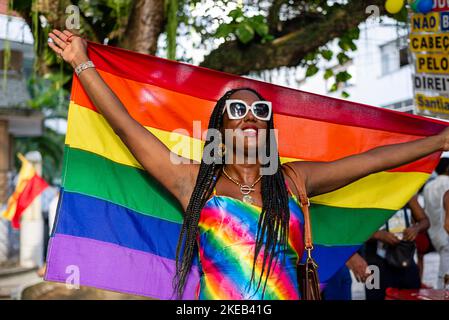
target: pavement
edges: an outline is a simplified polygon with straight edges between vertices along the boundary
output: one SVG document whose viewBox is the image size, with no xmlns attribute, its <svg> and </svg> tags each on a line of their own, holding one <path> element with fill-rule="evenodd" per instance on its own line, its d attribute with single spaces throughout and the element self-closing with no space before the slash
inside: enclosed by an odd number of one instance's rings
<svg viewBox="0 0 449 320">
<path fill-rule="evenodd" d="M 131 295 L 82 286 L 77 289 L 68 288 L 65 283 L 57 283 L 44 281 L 37 273 L 38 268 L 26 268 L 18 266 L 10 266 L 6 268 L 0 268 L 0 300 L 18 300 L 22 299 L 27 300 L 146 300 L 150 298 Z"/>
<path fill-rule="evenodd" d="M 0 269 L 0 300 L 5 299 L 19 299 L 21 294 L 22 290 L 29 286 L 42 282 L 42 280 L 37 274 L 37 268 L 12 267 Z"/>
</svg>

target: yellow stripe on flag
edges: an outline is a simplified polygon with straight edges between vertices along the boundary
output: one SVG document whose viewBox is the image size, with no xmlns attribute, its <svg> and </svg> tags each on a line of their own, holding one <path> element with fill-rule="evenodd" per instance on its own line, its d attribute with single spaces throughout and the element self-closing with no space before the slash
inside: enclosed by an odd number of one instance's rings
<svg viewBox="0 0 449 320">
<path fill-rule="evenodd" d="M 331 206 L 353 208 L 378 208 L 394 210 L 398 210 L 409 200 L 416 190 L 417 186 L 422 185 L 428 178 L 430 174 L 417 172 L 380 172 L 361 179 L 345 187 L 333 192 L 314 197 L 311 202 Z M 142 169 L 140 165 L 106 121 L 101 114 L 71 102 L 69 113 L 70 123 L 67 130 L 66 144 L 72 147 L 97 154 L 118 163 Z M 173 133 L 153 128 L 145 127 L 151 132 L 171 150 L 176 153 L 200 162 L 203 141 L 178 133 Z M 298 161 L 302 159 L 281 158 L 282 162 Z M 188 153 L 180 153 L 181 150 Z"/>
</svg>

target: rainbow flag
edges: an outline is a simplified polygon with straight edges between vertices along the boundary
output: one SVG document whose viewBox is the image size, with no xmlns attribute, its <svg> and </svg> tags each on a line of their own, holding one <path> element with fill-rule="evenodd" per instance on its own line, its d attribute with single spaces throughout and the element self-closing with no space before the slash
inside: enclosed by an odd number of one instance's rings
<svg viewBox="0 0 449 320">
<path fill-rule="evenodd" d="M 172 280 L 175 268 L 175 251 L 182 220 L 180 207 L 174 198 L 146 173 L 113 131 L 86 95 L 78 79 L 74 76 L 68 119 L 62 189 L 56 222 L 50 242 L 46 280 L 66 282 L 73 268 L 78 268 L 80 284 L 100 288 L 163 299 L 173 299 Z M 202 132 L 206 130 L 211 109 L 226 90 L 237 87 L 252 87 L 273 103 L 275 125 L 279 132 L 279 151 L 283 162 L 297 160 L 330 161 L 361 152 L 383 145 L 410 141 L 438 133 L 445 127 L 444 123 L 411 115 L 304 92 L 194 66 L 131 52 L 122 49 L 90 43 L 88 48 L 90 56 L 102 77 L 119 97 L 131 115 L 170 148 L 181 142 L 197 152 L 191 156 L 196 160 L 201 159 Z M 440 154 L 436 153 L 416 162 L 391 170 L 371 175 L 341 189 L 312 199 L 311 215 L 315 247 L 314 256 L 318 263 L 321 282 L 326 282 L 369 237 L 424 184 L 438 162 Z M 191 270 L 183 299 L 194 299 L 200 274 L 197 260 Z M 201 130 L 194 128 L 193 121 L 201 121 Z M 185 131 L 174 134 L 170 132 L 181 128 Z"/>
</svg>

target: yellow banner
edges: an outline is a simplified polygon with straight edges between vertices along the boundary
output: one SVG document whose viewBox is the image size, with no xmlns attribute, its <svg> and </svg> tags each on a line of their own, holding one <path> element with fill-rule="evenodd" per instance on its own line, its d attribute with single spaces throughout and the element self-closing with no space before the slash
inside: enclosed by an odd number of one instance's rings
<svg viewBox="0 0 449 320">
<path fill-rule="evenodd" d="M 431 12 L 433 13 L 423 14 L 413 14 L 411 18 L 411 22 L 412 32 L 435 32 L 439 30 L 440 22 L 440 16 L 438 12 Z"/>
<path fill-rule="evenodd" d="M 434 54 L 430 55 L 422 54 L 416 54 L 416 73 L 428 73 L 445 74 L 449 74 L 449 54 Z"/>
<path fill-rule="evenodd" d="M 438 34 L 422 34 L 424 35 L 412 34 L 410 37 L 410 47 L 411 51 L 416 52 L 428 52 L 432 53 L 439 52 L 449 52 L 449 33 L 440 33 Z"/>
<path fill-rule="evenodd" d="M 442 96 L 434 97 L 429 97 L 422 94 L 416 94 L 415 99 L 416 105 L 419 111 L 423 112 L 424 111 L 428 111 L 434 113 L 438 113 L 449 114 L 449 98 L 441 97 Z"/>
</svg>

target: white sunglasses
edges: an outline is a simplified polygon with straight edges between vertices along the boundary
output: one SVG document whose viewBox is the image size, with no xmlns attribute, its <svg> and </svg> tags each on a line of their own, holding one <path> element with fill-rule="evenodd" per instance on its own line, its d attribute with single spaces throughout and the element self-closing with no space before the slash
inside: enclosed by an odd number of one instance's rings
<svg viewBox="0 0 449 320">
<path fill-rule="evenodd" d="M 270 101 L 254 101 L 250 106 L 244 101 L 236 99 L 229 99 L 225 101 L 225 108 L 223 109 L 223 113 L 227 111 L 229 119 L 234 120 L 243 119 L 248 113 L 250 109 L 255 118 L 263 121 L 267 121 L 271 118 L 272 110 L 272 105 Z"/>
</svg>

